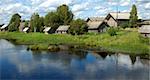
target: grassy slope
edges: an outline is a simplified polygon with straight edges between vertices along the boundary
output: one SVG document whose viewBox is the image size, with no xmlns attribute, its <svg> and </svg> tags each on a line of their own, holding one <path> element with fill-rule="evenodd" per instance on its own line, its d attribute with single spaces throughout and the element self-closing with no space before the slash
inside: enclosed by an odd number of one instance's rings
<svg viewBox="0 0 150 80">
<path fill-rule="evenodd" d="M 94 35 L 90 34 L 86 35 L 75 36 L 69 35 L 65 34 L 67 35 L 56 34 L 46 35 L 42 33 L 31 33 L 27 34 L 16 32 L 0 32 L 0 38 L 7 39 L 16 39 L 16 42 L 20 44 L 37 44 L 41 46 L 43 48 L 47 48 L 49 44 L 70 44 L 87 45 L 97 47 L 102 47 L 110 51 L 117 52 L 133 53 L 149 53 L 150 46 L 145 44 L 141 42 L 140 41 L 138 37 L 139 34 L 136 32 L 121 31 L 121 32 L 116 33 L 119 35 L 115 36 L 110 36 L 106 33 Z"/>
</svg>

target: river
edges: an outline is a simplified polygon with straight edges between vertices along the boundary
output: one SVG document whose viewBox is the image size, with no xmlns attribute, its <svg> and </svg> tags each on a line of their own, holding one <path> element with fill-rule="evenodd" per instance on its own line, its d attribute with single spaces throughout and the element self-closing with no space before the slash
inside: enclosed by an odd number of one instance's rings
<svg viewBox="0 0 150 80">
<path fill-rule="evenodd" d="M 150 78 L 150 60 L 144 59 L 142 59 L 138 56 L 132 56 L 125 54 L 119 54 L 121 53 L 115 54 L 111 54 L 103 52 L 97 52 L 85 50 L 78 49 L 72 50 L 66 50 L 57 52 L 37 51 L 33 51 L 27 50 L 27 46 L 23 45 L 15 45 L 10 42 L 6 40 L 1 39 L 0 42 L 0 79 L 2 80 L 11 79 L 15 79 L 20 80 L 18 79 L 29 80 L 45 79 L 54 80 L 149 80 Z"/>
</svg>

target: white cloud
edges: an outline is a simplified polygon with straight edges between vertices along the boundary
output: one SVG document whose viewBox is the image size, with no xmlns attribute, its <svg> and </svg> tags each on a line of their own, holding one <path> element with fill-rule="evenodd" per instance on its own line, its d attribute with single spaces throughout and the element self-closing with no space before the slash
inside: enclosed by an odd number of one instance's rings
<svg viewBox="0 0 150 80">
<path fill-rule="evenodd" d="M 145 6 L 145 8 L 149 8 L 150 10 L 150 3 L 147 3 Z"/>
<path fill-rule="evenodd" d="M 72 11 L 74 12 L 87 10 L 89 6 L 89 3 L 87 1 L 86 3 L 78 4 L 77 4 L 72 7 Z"/>
<path fill-rule="evenodd" d="M 120 5 L 123 6 L 128 6 L 129 4 L 129 2 L 124 2 Z"/>
<path fill-rule="evenodd" d="M 74 13 L 76 18 L 86 18 L 92 16 L 104 16 L 109 12 L 111 12 L 116 11 L 116 7 L 117 5 L 120 6 L 119 9 L 119 11 L 125 12 L 129 12 L 130 9 L 133 3 L 135 3 L 137 5 L 138 11 L 143 18 L 149 18 L 146 16 L 149 16 L 150 12 L 150 1 L 148 0 L 137 0 L 134 2 L 133 2 L 130 0 L 121 0 L 118 2 L 115 1 L 117 0 L 112 0 L 108 2 L 109 1 L 99 0 L 22 0 L 24 1 L 18 0 L 1 0 L 0 3 L 0 16 L 3 16 L 0 19 L 0 24 L 3 23 L 5 23 L 9 21 L 12 14 L 16 13 L 16 12 L 21 14 L 23 19 L 29 19 L 31 15 L 35 12 L 37 12 L 41 15 L 43 16 L 44 15 L 48 12 L 51 11 L 56 10 L 57 7 L 62 4 L 67 4 L 73 12 Z"/>
</svg>

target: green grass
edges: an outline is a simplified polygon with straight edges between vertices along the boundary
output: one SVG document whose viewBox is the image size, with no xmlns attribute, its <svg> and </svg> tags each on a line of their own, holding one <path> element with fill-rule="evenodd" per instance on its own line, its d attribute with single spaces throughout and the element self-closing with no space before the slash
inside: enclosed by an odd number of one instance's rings
<svg viewBox="0 0 150 80">
<path fill-rule="evenodd" d="M 150 47 L 149 45 L 144 43 L 140 41 L 138 32 L 136 31 L 128 31 L 127 30 L 123 31 L 117 32 L 117 36 L 108 36 L 110 35 L 106 33 L 98 34 L 91 34 L 79 35 L 74 36 L 67 34 L 54 34 L 46 35 L 42 33 L 30 33 L 26 34 L 18 32 L 0 32 L 0 38 L 3 39 L 11 39 L 15 40 L 16 43 L 21 44 L 26 44 L 38 47 L 42 49 L 47 49 L 48 45 L 53 44 L 57 44 L 57 45 L 61 44 L 70 45 L 81 45 L 90 46 L 92 48 L 97 48 L 102 47 L 107 50 L 109 51 L 116 52 L 120 52 L 132 54 L 150 54 Z"/>
</svg>

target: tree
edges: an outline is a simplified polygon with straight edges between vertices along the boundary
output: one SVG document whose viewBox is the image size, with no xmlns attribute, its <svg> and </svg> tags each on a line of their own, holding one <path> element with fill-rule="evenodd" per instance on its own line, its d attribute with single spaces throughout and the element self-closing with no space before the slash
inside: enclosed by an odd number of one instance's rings
<svg viewBox="0 0 150 80">
<path fill-rule="evenodd" d="M 31 23 L 30 27 L 31 25 L 31 30 L 29 31 L 36 32 L 40 32 L 42 27 L 43 27 L 44 21 L 43 23 L 43 18 L 40 18 L 39 14 L 37 13 L 35 13 L 31 16 L 30 25 Z"/>
<path fill-rule="evenodd" d="M 60 23 L 60 20 L 58 14 L 55 12 L 49 12 L 45 17 L 44 22 L 45 26 L 50 27 L 51 27 L 51 32 L 50 30 L 51 33 L 55 32 L 55 31 L 58 27 Z"/>
<path fill-rule="evenodd" d="M 29 22 L 27 21 L 25 21 L 25 25 L 23 26 L 28 27 Z"/>
<path fill-rule="evenodd" d="M 67 25 L 72 21 L 73 17 L 73 13 L 70 11 L 68 6 L 64 4 L 62 5 L 57 8 L 57 12 L 60 19 L 60 24 L 63 25 Z"/>
<path fill-rule="evenodd" d="M 85 21 L 81 19 L 76 19 L 78 20 L 73 20 L 70 24 L 70 26 L 69 33 L 73 35 L 75 35 L 78 34 L 76 35 L 83 34 L 86 32 L 87 32 L 87 25 Z"/>
<path fill-rule="evenodd" d="M 137 15 L 137 9 L 135 3 L 132 7 L 132 11 L 131 9 L 130 16 L 129 25 L 131 28 L 136 27 L 137 27 L 138 16 Z"/>
<path fill-rule="evenodd" d="M 43 32 L 44 26 L 44 17 L 40 17 L 39 22 L 39 27 L 40 25 L 39 29 L 40 27 L 40 32 Z"/>
<path fill-rule="evenodd" d="M 21 16 L 17 13 L 15 13 L 12 17 L 10 21 L 8 26 L 8 30 L 12 32 L 15 31 L 19 31 L 19 28 L 18 28 L 20 24 L 21 20 Z"/>
</svg>

